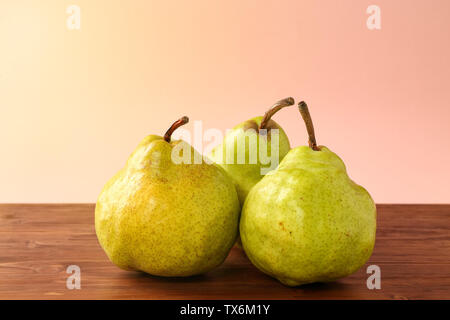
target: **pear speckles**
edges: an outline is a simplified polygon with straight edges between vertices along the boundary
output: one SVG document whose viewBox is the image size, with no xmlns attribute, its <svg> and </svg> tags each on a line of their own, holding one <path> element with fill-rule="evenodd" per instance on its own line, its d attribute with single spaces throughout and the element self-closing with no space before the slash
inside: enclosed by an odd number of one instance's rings
<svg viewBox="0 0 450 320">
<path fill-rule="evenodd" d="M 235 187 L 230 179 L 221 168 L 213 164 L 176 164 L 171 161 L 172 147 L 181 144 L 176 141 L 167 142 L 157 136 L 149 136 L 144 139 L 130 157 L 125 168 L 119 171 L 104 187 L 97 202 L 95 213 L 95 227 L 99 242 L 112 262 L 126 270 L 138 270 L 160 276 L 187 276 L 204 273 L 218 266 L 224 261 L 235 241 L 237 236 L 240 207 Z M 192 154 L 197 153 L 192 147 L 188 146 Z"/>
<path fill-rule="evenodd" d="M 250 260 L 262 271 L 276 278 L 286 285 L 293 286 L 315 282 L 325 282 L 349 275 L 362 266 L 370 256 L 374 245 L 376 225 L 376 209 L 373 200 L 365 190 L 350 181 L 339 158 L 325 147 L 320 152 L 314 151 L 307 147 L 298 147 L 291 150 L 281 163 L 278 168 L 255 185 L 249 193 L 241 214 L 240 229 L 243 247 Z"/>
</svg>

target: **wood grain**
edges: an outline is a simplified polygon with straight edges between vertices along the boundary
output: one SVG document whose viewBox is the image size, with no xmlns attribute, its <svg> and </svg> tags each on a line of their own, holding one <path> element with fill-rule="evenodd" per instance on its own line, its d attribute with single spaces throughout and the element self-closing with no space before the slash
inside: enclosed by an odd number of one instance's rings
<svg viewBox="0 0 450 320">
<path fill-rule="evenodd" d="M 351 276 L 329 284 L 316 284 L 295 288 L 288 288 L 257 270 L 247 259 L 241 250 L 234 248 L 223 265 L 206 275 L 180 279 L 154 277 L 141 273 L 120 270 L 109 261 L 99 245 L 94 231 L 94 204 L 2 204 L 0 208 L 0 299 L 450 299 L 450 205 L 378 205 L 378 226 L 375 250 L 367 265 Z M 369 290 L 366 286 L 366 266 L 376 263 L 381 269 L 381 290 Z M 73 264 L 81 267 L 81 290 L 67 290 L 66 285 L 66 268 Z"/>
</svg>

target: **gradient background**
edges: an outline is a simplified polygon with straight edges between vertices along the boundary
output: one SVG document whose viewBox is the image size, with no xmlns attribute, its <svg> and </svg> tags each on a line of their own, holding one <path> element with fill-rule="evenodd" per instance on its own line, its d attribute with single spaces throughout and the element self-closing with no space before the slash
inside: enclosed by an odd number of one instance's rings
<svg viewBox="0 0 450 320">
<path fill-rule="evenodd" d="M 329 147 L 344 159 L 351 178 L 368 189 L 377 203 L 450 203 L 450 0 L 400 0 L 242 1 L 184 1 L 43 0 L 37 1 L 1 0 L 0 5 L 0 182 L 0 202 L 94 202 L 105 182 L 121 167 L 140 140 L 149 133 L 163 134 L 170 124 L 182 115 L 188 115 L 192 121 L 202 119 L 204 129 L 217 128 L 224 130 L 251 117 L 262 115 L 273 102 L 290 95 L 308 102 L 315 123 L 318 142 Z M 295 107 L 276 114 L 276 119 L 286 130 L 293 146 L 306 143 L 307 135 Z M 382 29 L 371 31 L 366 28 L 366 9 L 371 3 L 381 7 Z M 72 4 L 81 6 L 81 30 L 68 30 L 66 8 Z"/>
</svg>

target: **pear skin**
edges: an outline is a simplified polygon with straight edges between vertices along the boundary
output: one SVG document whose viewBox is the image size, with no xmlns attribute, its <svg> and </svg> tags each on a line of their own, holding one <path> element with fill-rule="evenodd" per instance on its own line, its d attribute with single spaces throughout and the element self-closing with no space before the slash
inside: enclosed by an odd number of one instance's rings
<svg viewBox="0 0 450 320">
<path fill-rule="evenodd" d="M 270 108 L 263 117 L 256 117 L 246 121 L 234 127 L 225 137 L 222 143 L 213 149 L 208 156 L 212 161 L 216 163 L 224 169 L 232 180 L 236 188 L 241 207 L 242 207 L 249 192 L 254 185 L 261 180 L 264 175 L 275 168 L 288 152 L 290 148 L 289 140 L 282 127 L 270 118 L 281 109 L 294 104 L 294 99 L 290 97 L 279 101 Z M 270 162 L 266 159 L 262 159 L 260 151 L 264 151 L 267 150 L 267 154 Z M 238 235 L 237 247 L 241 248 L 241 241 Z M 272 148 L 272 142 L 277 142 L 276 149 Z M 239 160 L 239 154 L 244 156 Z"/>
<path fill-rule="evenodd" d="M 270 172 L 252 188 L 247 197 L 241 214 L 240 225 L 240 234 L 246 255 L 257 268 L 288 286 L 294 286 L 316 282 L 329 282 L 352 274 L 365 264 L 371 255 L 374 247 L 376 230 L 376 207 L 369 193 L 350 179 L 343 161 L 334 153 L 324 146 L 316 146 L 312 123 L 308 125 L 310 136 L 310 147 L 300 146 L 289 151 L 276 170 Z"/>
<path fill-rule="evenodd" d="M 98 240 L 111 261 L 122 269 L 143 271 L 152 275 L 178 277 L 195 275 L 205 273 L 221 264 L 227 256 L 237 237 L 240 207 L 236 191 L 232 182 L 225 172 L 214 164 L 176 163 L 172 161 L 172 150 L 179 147 L 180 154 L 190 151 L 193 158 L 199 155 L 191 146 L 182 140 L 176 141 L 167 141 L 162 136 L 150 135 L 143 140 L 129 158 L 126 164 L 104 187 L 98 199 L 95 211 L 95 226 Z"/>
<path fill-rule="evenodd" d="M 340 158 L 325 147 L 321 147 L 321 152 L 314 151 L 308 147 L 302 146 L 291 150 L 276 170 L 269 173 L 250 191 L 244 206 L 240 223 L 241 238 L 245 252 L 254 265 L 264 272 L 276 278 L 286 285 L 293 286 L 310 283 L 332 281 L 351 274 L 360 268 L 370 257 L 374 246 L 376 226 L 376 210 L 374 202 L 367 191 L 353 182 L 348 176 L 344 164 Z"/>
<path fill-rule="evenodd" d="M 266 168 L 269 172 L 271 165 L 268 163 L 264 163 L 260 156 L 260 149 L 267 150 L 269 157 L 276 154 L 276 164 L 272 164 L 274 170 L 278 164 L 290 150 L 290 145 L 288 137 L 280 125 L 270 118 L 280 109 L 294 104 L 293 98 L 287 98 L 277 102 L 263 117 L 259 116 L 248 120 L 235 126 L 224 138 L 223 142 L 212 150 L 208 156 L 213 161 L 223 168 L 231 178 L 236 188 L 241 205 L 243 205 L 246 197 L 250 190 L 265 174 L 261 172 L 261 168 Z M 272 150 L 272 146 L 271 142 L 273 129 L 278 129 L 278 150 Z M 244 155 L 244 162 L 239 163 L 238 154 Z M 260 134 L 259 129 L 265 129 L 267 134 Z M 252 148 L 251 142 L 256 142 L 256 148 Z M 254 156 L 249 155 L 253 152 Z M 232 159 L 231 164 L 229 159 Z"/>
</svg>

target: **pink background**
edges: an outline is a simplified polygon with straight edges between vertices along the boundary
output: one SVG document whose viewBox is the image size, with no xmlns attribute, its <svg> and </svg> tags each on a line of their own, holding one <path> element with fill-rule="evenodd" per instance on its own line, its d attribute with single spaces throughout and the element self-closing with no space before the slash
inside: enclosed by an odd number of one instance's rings
<svg viewBox="0 0 450 320">
<path fill-rule="evenodd" d="M 225 130 L 249 118 L 262 114 L 276 100 L 290 95 L 308 102 L 316 127 L 318 143 L 329 147 L 344 159 L 351 178 L 367 188 L 377 203 L 450 203 L 450 1 L 377 0 L 243 1 L 179 0 L 175 1 L 49 0 L 36 1 L 4 0 L 0 4 L 0 144 L 0 202 L 94 202 L 105 182 L 121 167 L 140 140 L 148 133 L 162 134 L 173 121 L 183 115 L 188 115 L 192 120 L 203 120 L 203 127 Z M 278 113 L 276 119 L 286 130 L 293 146 L 306 143 L 306 133 L 296 108 Z M 81 30 L 68 30 L 66 9 L 72 3 L 81 7 Z M 368 30 L 366 9 L 373 3 L 381 8 L 381 30 Z"/>
</svg>

